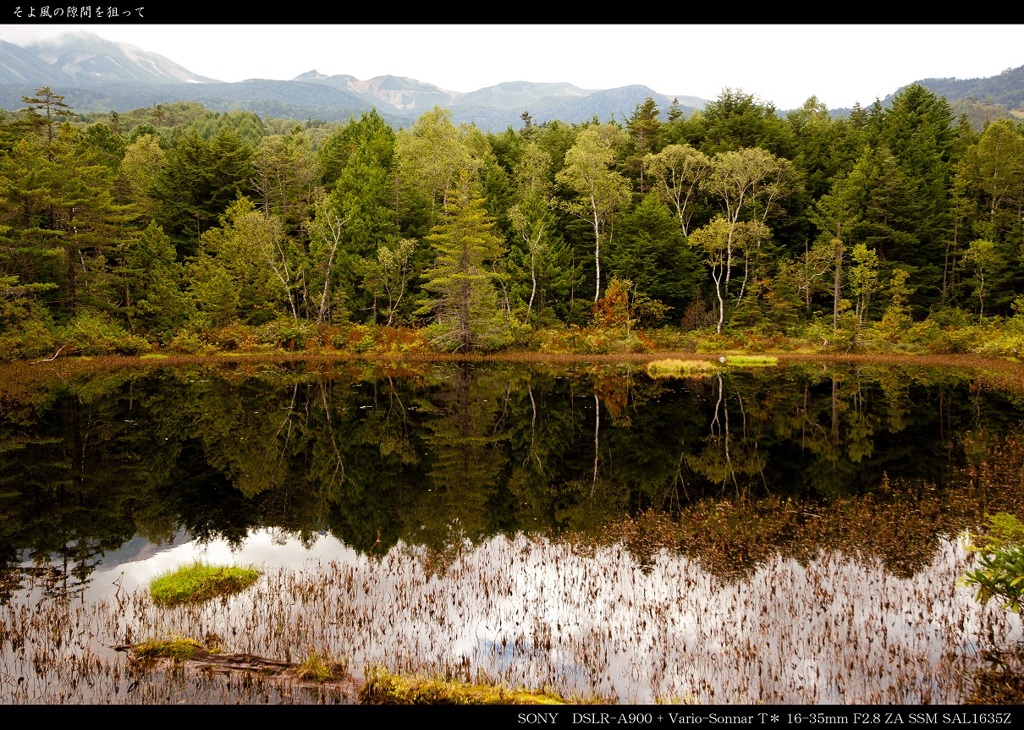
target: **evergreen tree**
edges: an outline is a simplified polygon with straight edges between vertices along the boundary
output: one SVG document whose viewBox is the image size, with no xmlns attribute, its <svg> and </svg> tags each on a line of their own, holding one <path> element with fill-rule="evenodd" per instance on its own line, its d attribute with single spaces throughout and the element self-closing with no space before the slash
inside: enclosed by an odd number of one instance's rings
<svg viewBox="0 0 1024 730">
<path fill-rule="evenodd" d="M 361 320 L 375 321 L 378 309 L 378 287 L 363 285 L 371 278 L 380 249 L 387 244 L 393 245 L 399 236 L 395 180 L 396 165 L 395 134 L 376 113 L 372 112 L 348 123 L 344 128 L 333 133 L 329 140 L 331 151 L 324 164 L 330 168 L 333 181 L 329 186 L 327 198 L 316 209 L 317 242 L 312 241 L 311 284 L 321 304 L 333 302 L 338 295 L 344 300 L 346 309 Z M 329 240 L 332 257 L 323 245 Z M 331 259 L 329 272 L 326 257 Z M 329 292 L 324 295 L 324 284 Z"/>
<path fill-rule="evenodd" d="M 156 220 L 175 243 L 180 255 L 188 255 L 196 252 L 201 234 L 215 225 L 238 196 L 247 192 L 252 178 L 251 149 L 245 145 L 237 133 L 223 128 L 212 140 L 208 141 L 195 134 L 187 134 L 181 137 L 167 155 L 165 167 L 153 187 L 160 205 L 156 213 Z"/>
<path fill-rule="evenodd" d="M 942 268 L 940 264 L 946 242 L 951 234 L 951 210 L 949 193 L 953 170 L 951 154 L 956 140 L 952 113 L 946 100 L 915 83 L 901 91 L 893 100 L 891 109 L 883 112 L 874 139 L 875 149 L 885 148 L 895 160 L 909 190 L 912 204 L 900 211 L 890 208 L 890 214 L 907 219 L 907 230 L 913 234 L 912 248 L 903 248 L 899 240 L 878 251 L 888 258 L 915 267 L 911 281 L 916 292 L 914 303 L 920 308 L 928 307 L 940 298 L 942 286 Z"/>
<path fill-rule="evenodd" d="M 623 217 L 609 255 L 609 269 L 613 275 L 633 282 L 639 292 L 647 295 L 671 308 L 674 314 L 679 315 L 695 295 L 703 276 L 699 260 L 691 248 L 685 246 L 678 224 L 668 207 L 652 192 L 647 195 L 636 209 Z"/>
<path fill-rule="evenodd" d="M 498 308 L 496 284 L 499 277 L 490 266 L 504 254 L 504 242 L 494 231 L 494 225 L 468 172 L 463 170 L 456 187 L 452 189 L 442 217 L 428 238 L 436 254 L 435 262 L 424 274 L 424 289 L 432 295 L 421 307 L 420 313 L 432 315 L 435 324 L 432 328 L 434 342 L 445 349 L 465 352 L 473 349 L 490 348 L 502 344 L 508 329 L 508 322 Z"/>
<path fill-rule="evenodd" d="M 708 155 L 744 148 L 759 147 L 781 157 L 792 158 L 794 143 L 790 130 L 783 120 L 779 118 L 773 104 L 760 102 L 754 95 L 745 93 L 741 90 L 726 88 L 717 99 L 707 104 L 698 120 L 694 120 L 699 126 L 701 139 L 699 148 Z"/>
<path fill-rule="evenodd" d="M 24 119 L 25 125 L 31 130 L 40 132 L 44 139 L 48 159 L 53 160 L 51 149 L 60 125 L 75 114 L 65 101 L 63 96 L 55 93 L 47 86 L 37 90 L 34 97 L 22 97 L 22 102 L 28 105 Z"/>
<path fill-rule="evenodd" d="M 154 221 L 136 238 L 127 243 L 123 255 L 124 264 L 119 271 L 124 297 L 122 305 L 132 330 L 150 334 L 165 341 L 171 339 L 176 330 L 187 322 L 191 303 L 181 289 L 183 268 L 177 260 L 173 244 Z"/>
<path fill-rule="evenodd" d="M 645 175 L 646 169 L 644 163 L 645 157 L 661 147 L 661 123 L 658 119 L 659 111 L 655 102 L 651 97 L 647 97 L 643 103 L 638 103 L 627 125 L 629 140 L 624 165 L 624 173 L 637 182 L 637 189 L 641 195 L 646 194 L 650 187 Z"/>
</svg>

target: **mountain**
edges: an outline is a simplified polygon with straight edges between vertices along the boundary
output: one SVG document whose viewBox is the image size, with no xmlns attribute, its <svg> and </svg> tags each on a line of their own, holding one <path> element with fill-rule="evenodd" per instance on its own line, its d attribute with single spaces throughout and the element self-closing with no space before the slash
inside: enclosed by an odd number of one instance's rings
<svg viewBox="0 0 1024 730">
<path fill-rule="evenodd" d="M 29 51 L 8 42 L 0 40 L 0 81 L 4 84 L 27 84 L 37 86 L 49 85 L 54 86 L 67 86 L 73 83 L 72 79 L 60 70 L 55 68 Z"/>
<path fill-rule="evenodd" d="M 363 81 L 353 80 L 349 85 L 350 89 L 362 94 L 366 98 L 383 102 L 401 111 L 415 110 L 421 112 L 436 106 L 449 107 L 462 95 L 456 92 L 445 91 L 435 86 L 404 77 L 386 75 Z"/>
<path fill-rule="evenodd" d="M 54 69 L 59 70 L 75 84 L 85 86 L 115 82 L 125 82 L 149 84 L 210 83 L 216 80 L 197 75 L 164 57 L 141 49 L 129 44 L 109 41 L 86 31 L 75 31 L 31 44 L 24 49 Z"/>
<path fill-rule="evenodd" d="M 1008 69 L 995 77 L 966 79 L 946 78 L 930 78 L 915 82 L 940 95 L 945 96 L 950 103 L 956 100 L 968 98 L 979 101 L 1002 106 L 1009 110 L 1024 109 L 1024 66 Z"/>
<path fill-rule="evenodd" d="M 566 82 L 542 83 L 516 81 L 502 83 L 461 95 L 450 104 L 455 122 L 472 121 L 484 129 L 499 129 L 508 125 L 519 126 L 522 113 L 527 111 L 535 123 L 556 120 L 571 123 L 584 122 L 596 116 L 603 121 L 614 118 L 624 122 L 647 97 L 653 98 L 661 110 L 667 110 L 675 98 L 658 93 L 645 86 L 635 85 L 606 90 L 584 90 Z M 705 100 L 688 96 L 678 97 L 681 110 L 688 113 L 703 107 Z"/>
<path fill-rule="evenodd" d="M 246 110 L 270 117 L 341 121 L 375 107 L 392 126 L 409 126 L 421 113 L 436 106 L 451 109 L 455 122 L 473 122 L 485 130 L 522 126 L 522 112 L 528 112 L 537 123 L 557 119 L 571 124 L 597 118 L 625 120 L 648 95 L 666 110 L 673 100 L 642 85 L 609 90 L 584 90 L 567 83 L 506 82 L 467 93 L 456 92 L 410 78 L 388 75 L 362 80 L 350 75 L 325 75 L 314 69 L 289 80 L 251 79 L 235 83 L 220 82 L 194 73 L 168 59 L 127 44 L 111 42 L 81 30 L 23 48 L 0 40 L 0 108 L 14 110 L 22 107 L 21 97 L 32 95 L 40 86 L 51 86 L 74 109 L 81 112 L 125 111 L 180 101 L 196 101 L 213 111 Z M 705 101 L 694 97 L 681 97 L 684 113 L 702 107 Z"/>
<path fill-rule="evenodd" d="M 1004 70 L 1001 74 L 993 77 L 964 79 L 950 78 L 927 78 L 914 82 L 947 99 L 955 118 L 965 117 L 974 130 L 981 131 L 989 123 L 999 118 L 1024 119 L 1024 66 Z M 885 106 L 891 105 L 894 97 L 907 87 L 903 86 L 882 101 Z"/>
</svg>

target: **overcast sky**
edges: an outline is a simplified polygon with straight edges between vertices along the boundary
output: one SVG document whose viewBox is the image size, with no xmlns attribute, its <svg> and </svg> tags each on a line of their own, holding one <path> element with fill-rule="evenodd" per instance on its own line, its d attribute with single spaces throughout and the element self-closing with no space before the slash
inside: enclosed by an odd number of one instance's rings
<svg viewBox="0 0 1024 730">
<path fill-rule="evenodd" d="M 984 78 L 1024 64 L 1023 25 L 345 25 L 92 25 L 0 26 L 0 39 L 23 46 L 37 38 L 83 29 L 163 55 L 197 74 L 229 82 L 252 78 L 289 79 L 313 69 L 326 74 L 350 74 L 362 80 L 385 74 L 410 77 L 452 91 L 467 92 L 504 81 L 569 82 L 584 89 L 603 89 L 641 83 L 662 94 L 715 99 L 725 87 L 746 91 L 782 110 L 798 107 L 812 94 L 832 108 L 866 105 L 915 80 L 931 77 Z"/>
</svg>

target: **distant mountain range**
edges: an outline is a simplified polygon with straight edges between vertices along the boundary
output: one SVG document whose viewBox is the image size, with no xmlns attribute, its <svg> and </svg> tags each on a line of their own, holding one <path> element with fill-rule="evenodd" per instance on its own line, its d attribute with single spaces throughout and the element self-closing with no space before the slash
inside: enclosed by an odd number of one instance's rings
<svg viewBox="0 0 1024 730">
<path fill-rule="evenodd" d="M 250 110 L 262 116 L 303 119 L 344 120 L 374 107 L 391 125 L 408 126 L 421 114 L 437 105 L 450 109 L 456 122 L 473 122 L 483 129 L 497 130 L 522 126 L 521 114 L 527 110 L 536 123 L 556 119 L 567 122 L 581 122 L 596 116 L 603 121 L 613 117 L 626 120 L 647 96 L 654 98 L 660 109 L 667 109 L 675 98 L 638 85 L 606 90 L 584 90 L 567 83 L 507 82 L 468 93 L 450 91 L 409 78 L 386 75 L 363 81 L 350 75 L 326 75 L 313 70 L 290 80 L 252 79 L 230 84 L 196 74 L 166 58 L 127 44 L 108 41 L 91 33 L 78 31 L 22 47 L 0 40 L 0 109 L 15 110 L 23 107 L 22 97 L 32 95 L 38 87 L 48 86 L 65 97 L 65 101 L 78 112 L 126 111 L 180 101 L 197 101 L 213 111 Z M 678 96 L 680 110 L 687 114 L 704 106 L 706 99 L 689 96 Z"/>
<path fill-rule="evenodd" d="M 214 111 L 250 110 L 264 117 L 341 121 L 374 107 L 393 127 L 407 126 L 435 104 L 451 110 L 455 122 L 472 122 L 484 130 L 500 131 L 508 126 L 521 127 L 523 111 L 528 111 L 535 124 L 555 119 L 574 124 L 594 118 L 626 120 L 647 97 L 653 98 L 661 110 L 666 111 L 675 99 L 685 115 L 703 107 L 708 100 L 693 96 L 661 94 L 641 84 L 604 90 L 585 90 L 568 83 L 506 82 L 467 93 L 455 92 L 409 78 L 386 75 L 363 81 L 349 75 L 323 75 L 314 69 L 291 80 L 253 79 L 230 84 L 196 74 L 166 58 L 125 43 L 108 41 L 88 32 L 78 31 L 22 47 L 0 40 L 0 108 L 11 110 L 23 108 L 22 96 L 31 96 L 41 86 L 49 86 L 78 112 L 120 112 L 181 101 L 195 101 Z M 953 101 L 964 100 L 959 107 L 986 117 L 1009 116 L 1011 111 L 1024 107 L 1024 65 L 989 79 L 927 79 L 917 82 Z"/>
</svg>

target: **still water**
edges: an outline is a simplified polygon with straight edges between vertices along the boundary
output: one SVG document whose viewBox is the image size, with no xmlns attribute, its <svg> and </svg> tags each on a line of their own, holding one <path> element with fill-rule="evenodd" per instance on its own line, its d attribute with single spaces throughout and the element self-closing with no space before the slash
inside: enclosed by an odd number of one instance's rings
<svg viewBox="0 0 1024 730">
<path fill-rule="evenodd" d="M 553 690 L 574 698 L 625 702 L 768 703 L 962 703 L 974 697 L 983 654 L 1013 647 L 1022 637 L 1019 618 L 977 604 L 957 579 L 971 562 L 961 537 L 994 511 L 1018 509 L 1024 494 L 1024 399 L 1012 373 L 816 363 L 755 370 L 729 370 L 699 379 L 653 380 L 639 365 L 534 365 L 442 363 L 395 366 L 249 363 L 14 373 L 0 399 L 0 702 L 352 702 L 352 694 L 137 669 L 112 648 L 154 637 L 182 636 L 215 643 L 225 650 L 296 663 L 313 652 L 347 661 L 354 676 L 371 666 Z M 233 599 L 180 609 L 157 609 L 144 592 L 152 577 L 197 558 L 261 566 L 258 585 Z"/>
</svg>

